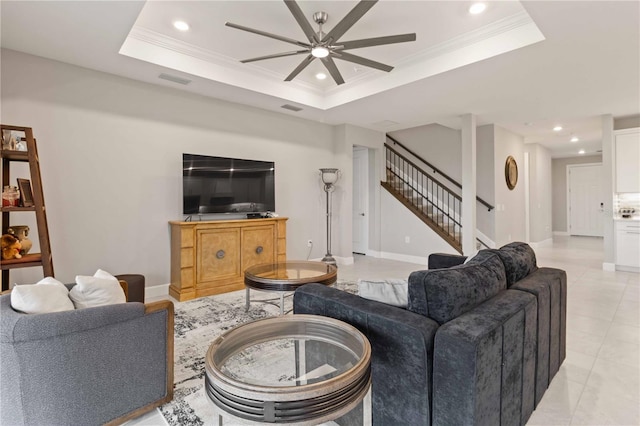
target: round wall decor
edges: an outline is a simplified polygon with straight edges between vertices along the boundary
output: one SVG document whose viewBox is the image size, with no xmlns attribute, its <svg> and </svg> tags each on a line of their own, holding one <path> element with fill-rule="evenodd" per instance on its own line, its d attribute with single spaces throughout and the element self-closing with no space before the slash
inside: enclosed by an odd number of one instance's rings
<svg viewBox="0 0 640 426">
<path fill-rule="evenodd" d="M 512 156 L 508 156 L 506 160 L 505 167 L 505 177 L 507 186 L 510 190 L 514 189 L 517 183 L 518 177 L 518 171 L 517 164 L 515 160 Z"/>
</svg>

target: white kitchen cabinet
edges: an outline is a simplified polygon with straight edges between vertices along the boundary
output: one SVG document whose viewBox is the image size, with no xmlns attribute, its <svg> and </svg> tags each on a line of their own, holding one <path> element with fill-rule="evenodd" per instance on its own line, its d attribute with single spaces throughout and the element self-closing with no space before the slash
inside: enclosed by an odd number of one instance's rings
<svg viewBox="0 0 640 426">
<path fill-rule="evenodd" d="M 615 165 L 616 187 L 615 191 L 619 193 L 640 193 L 640 128 L 635 128 L 614 131 L 615 147 Z"/>
<path fill-rule="evenodd" d="M 625 267 L 640 268 L 640 221 L 635 220 L 627 222 L 620 220 L 615 223 L 616 235 L 616 265 Z"/>
</svg>

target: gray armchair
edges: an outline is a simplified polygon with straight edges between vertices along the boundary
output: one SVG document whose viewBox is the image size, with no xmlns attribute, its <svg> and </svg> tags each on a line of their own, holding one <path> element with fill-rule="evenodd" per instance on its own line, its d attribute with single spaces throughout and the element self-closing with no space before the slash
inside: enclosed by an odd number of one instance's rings
<svg viewBox="0 0 640 426">
<path fill-rule="evenodd" d="M 134 302 L 56 313 L 29 315 L 12 310 L 9 293 L 0 297 L 0 425 L 79 425 L 120 424 L 171 400 L 173 395 L 173 305 L 169 300 L 146 304 Z"/>
</svg>

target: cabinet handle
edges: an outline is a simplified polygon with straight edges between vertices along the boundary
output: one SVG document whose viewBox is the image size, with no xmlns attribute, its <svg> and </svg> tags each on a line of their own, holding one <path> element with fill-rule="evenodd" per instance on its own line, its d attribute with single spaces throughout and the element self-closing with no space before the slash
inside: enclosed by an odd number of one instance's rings
<svg viewBox="0 0 640 426">
<path fill-rule="evenodd" d="M 263 252 L 263 248 L 262 246 L 258 246 L 255 251 L 257 254 L 261 254 Z"/>
<path fill-rule="evenodd" d="M 223 259 L 225 255 L 225 251 L 224 250 L 220 250 L 216 253 L 216 257 L 219 259 Z"/>
</svg>

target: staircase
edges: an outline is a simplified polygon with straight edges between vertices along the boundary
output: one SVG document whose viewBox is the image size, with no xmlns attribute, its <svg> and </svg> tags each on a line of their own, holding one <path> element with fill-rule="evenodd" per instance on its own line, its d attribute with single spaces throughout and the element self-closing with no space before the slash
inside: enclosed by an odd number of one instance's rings
<svg viewBox="0 0 640 426">
<path fill-rule="evenodd" d="M 462 255 L 462 235 L 461 214 L 462 198 L 442 183 L 443 180 L 449 181 L 450 185 L 462 188 L 459 184 L 391 137 L 387 135 L 387 138 L 395 145 L 385 144 L 386 160 L 386 182 L 380 183 L 384 188 Z M 424 166 L 420 166 L 399 151 L 401 150 L 418 159 Z M 439 174 L 443 179 L 439 180 L 423 169 L 425 166 L 432 170 L 433 175 Z M 494 207 L 477 197 L 477 201 L 486 206 L 490 211 Z"/>
</svg>

